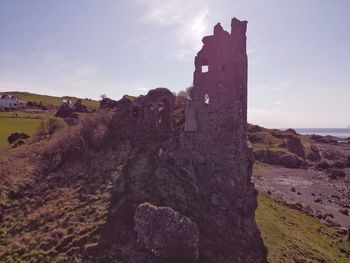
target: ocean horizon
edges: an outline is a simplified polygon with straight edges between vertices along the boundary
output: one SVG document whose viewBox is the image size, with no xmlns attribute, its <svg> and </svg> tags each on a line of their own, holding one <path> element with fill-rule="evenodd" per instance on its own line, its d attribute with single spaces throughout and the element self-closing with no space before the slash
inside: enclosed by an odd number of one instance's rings
<svg viewBox="0 0 350 263">
<path fill-rule="evenodd" d="M 350 138 L 350 128 L 292 128 L 298 133 L 304 135 L 316 134 L 317 135 L 325 136 L 329 135 L 341 138 Z"/>
</svg>

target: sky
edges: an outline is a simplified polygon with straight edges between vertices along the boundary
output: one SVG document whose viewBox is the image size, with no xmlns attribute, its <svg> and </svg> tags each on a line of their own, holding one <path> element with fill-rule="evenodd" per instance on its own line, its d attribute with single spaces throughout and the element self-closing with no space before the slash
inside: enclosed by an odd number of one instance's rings
<svg viewBox="0 0 350 263">
<path fill-rule="evenodd" d="M 272 128 L 343 127 L 350 125 L 350 1 L 346 0 L 263 0 L 190 0 L 48 0 L 0 0 L 0 91 L 11 91 L 15 90 L 62 96 L 67 95 L 97 99 L 103 94 L 113 99 L 120 99 L 124 94 L 135 95 L 146 94 L 151 88 L 166 87 L 175 92 L 181 91 L 192 85 L 194 66 L 193 62 L 195 54 L 201 49 L 203 36 L 212 34 L 213 26 L 219 21 L 228 32 L 232 17 L 248 21 L 247 42 L 249 67 L 248 74 L 248 122 Z"/>
</svg>

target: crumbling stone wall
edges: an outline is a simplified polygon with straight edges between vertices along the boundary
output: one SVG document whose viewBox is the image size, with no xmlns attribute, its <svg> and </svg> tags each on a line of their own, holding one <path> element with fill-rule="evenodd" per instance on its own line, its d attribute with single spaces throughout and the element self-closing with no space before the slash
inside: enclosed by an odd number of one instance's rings
<svg viewBox="0 0 350 263">
<path fill-rule="evenodd" d="M 145 143 L 156 140 L 163 141 L 169 139 L 172 135 L 174 120 L 174 112 L 175 96 L 168 89 L 162 88 L 159 88 L 152 90 L 145 96 L 141 96 L 134 100 L 124 97 L 116 103 L 116 112 L 108 130 L 106 137 L 111 139 L 111 143 L 127 140 L 133 143 L 133 144 L 142 142 Z"/>
<path fill-rule="evenodd" d="M 191 152 L 195 180 L 198 186 L 198 191 L 202 196 L 202 209 L 206 211 L 206 215 L 196 216 L 194 220 L 198 225 L 201 235 L 200 243 L 203 249 L 210 247 L 211 253 L 217 253 L 217 257 L 211 258 L 217 262 L 239 262 L 264 262 L 266 258 L 266 252 L 257 226 L 255 222 L 255 210 L 257 206 L 256 191 L 251 180 L 254 157 L 247 144 L 247 69 L 246 36 L 247 22 L 233 18 L 231 22 L 231 33 L 224 31 L 220 23 L 215 26 L 213 35 L 204 37 L 202 41 L 204 45 L 195 58 L 194 86 L 191 90 L 191 100 L 186 110 L 185 136 L 184 143 L 188 147 L 187 152 Z M 211 257 L 202 249 L 202 253 L 206 254 L 206 259 Z M 240 255 L 240 251 L 244 251 L 245 255 Z"/>
</svg>

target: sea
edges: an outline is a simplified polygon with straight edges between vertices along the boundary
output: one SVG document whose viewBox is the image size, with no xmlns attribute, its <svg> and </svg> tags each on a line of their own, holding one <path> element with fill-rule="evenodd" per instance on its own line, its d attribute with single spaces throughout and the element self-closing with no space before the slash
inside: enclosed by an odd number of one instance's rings
<svg viewBox="0 0 350 263">
<path fill-rule="evenodd" d="M 350 128 L 295 128 L 296 132 L 303 135 L 312 134 L 314 134 L 324 136 L 329 135 L 334 136 L 340 138 L 350 138 Z"/>
</svg>

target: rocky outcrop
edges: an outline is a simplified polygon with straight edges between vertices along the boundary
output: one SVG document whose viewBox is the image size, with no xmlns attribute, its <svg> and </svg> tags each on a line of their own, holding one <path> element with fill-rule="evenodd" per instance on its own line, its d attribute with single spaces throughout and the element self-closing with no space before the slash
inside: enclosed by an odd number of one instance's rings
<svg viewBox="0 0 350 263">
<path fill-rule="evenodd" d="M 264 149 L 262 150 L 256 150 L 254 153 L 255 158 L 260 161 L 266 163 L 274 165 L 278 165 L 283 166 L 287 168 L 300 168 L 304 166 L 304 162 L 294 154 L 282 151 L 277 151 L 269 149 Z"/>
<path fill-rule="evenodd" d="M 317 162 L 321 160 L 321 155 L 320 155 L 318 147 L 314 145 L 309 145 L 307 149 L 306 150 L 307 153 L 306 156 L 307 159 L 313 162 Z"/>
<path fill-rule="evenodd" d="M 347 175 L 346 174 L 343 170 L 337 169 L 329 169 L 327 170 L 328 176 L 329 178 L 334 180 L 335 179 L 343 178 Z"/>
<path fill-rule="evenodd" d="M 109 98 L 103 98 L 100 102 L 99 110 L 100 109 L 115 109 L 117 106 L 117 101 L 113 100 Z"/>
<path fill-rule="evenodd" d="M 12 133 L 8 138 L 8 143 L 11 144 L 15 143 L 18 140 L 23 140 L 29 138 L 30 136 L 25 133 L 15 132 L 16 133 Z"/>
<path fill-rule="evenodd" d="M 337 151 L 327 150 L 328 151 L 323 151 L 322 153 L 322 157 L 328 160 L 329 160 L 333 161 L 338 160 L 342 158 L 342 154 L 341 153 Z"/>
<path fill-rule="evenodd" d="M 282 147 L 284 147 L 288 149 L 291 152 L 302 158 L 306 158 L 305 157 L 304 147 L 299 138 L 293 137 L 289 138 L 282 144 Z"/>
<path fill-rule="evenodd" d="M 310 136 L 311 141 L 321 143 L 334 144 L 338 144 L 338 140 L 334 137 L 332 136 L 328 136 L 314 135 L 314 134 Z"/>
<path fill-rule="evenodd" d="M 88 112 L 88 110 L 86 106 L 86 105 L 83 104 L 81 99 L 79 99 L 74 103 L 73 107 L 73 111 L 76 112 Z"/>
<path fill-rule="evenodd" d="M 189 263 L 197 261 L 199 254 L 199 234 L 197 225 L 191 221 L 191 219 L 168 207 L 157 207 L 148 203 L 144 203 L 137 207 L 135 214 L 135 231 L 137 234 L 138 241 L 142 246 L 153 254 L 163 262 L 178 262 Z"/>
</svg>

